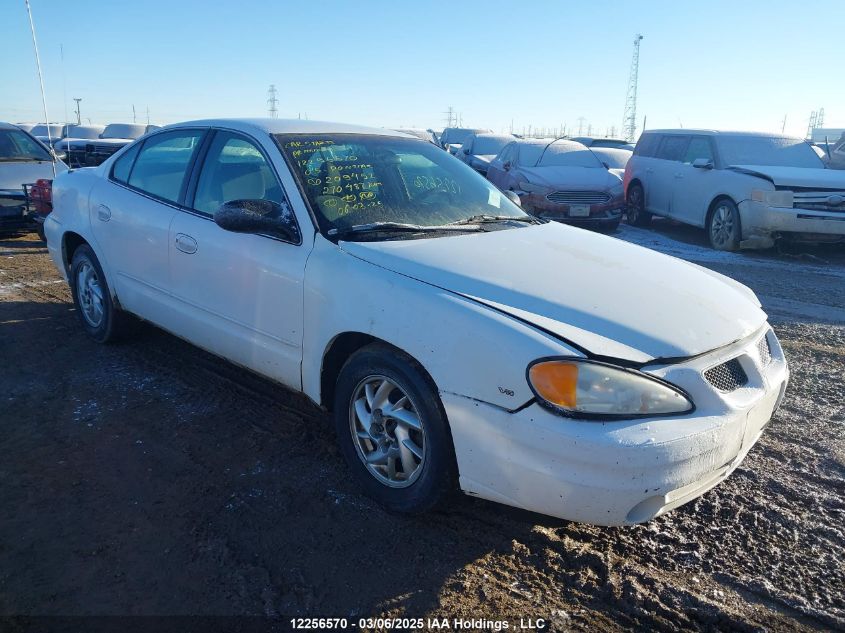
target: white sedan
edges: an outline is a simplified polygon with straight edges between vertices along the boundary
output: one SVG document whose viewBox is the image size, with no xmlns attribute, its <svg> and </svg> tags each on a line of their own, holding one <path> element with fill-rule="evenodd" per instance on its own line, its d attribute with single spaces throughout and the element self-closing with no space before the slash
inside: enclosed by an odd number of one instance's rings
<svg viewBox="0 0 845 633">
<path fill-rule="evenodd" d="M 95 168 L 60 174 L 53 186 L 54 209 L 45 226 L 51 257 L 70 285 L 82 326 L 97 342 L 110 342 L 125 334 L 132 314 L 214 353 L 301 392 L 332 413 L 342 452 L 361 487 L 391 510 L 421 513 L 455 490 L 570 520 L 609 525 L 640 523 L 697 497 L 727 477 L 751 449 L 781 401 L 789 377 L 784 355 L 754 294 L 744 286 L 709 270 L 607 237 L 531 217 L 468 166 L 429 143 L 389 130 L 295 120 L 212 120 L 183 123 L 148 134 Z"/>
</svg>

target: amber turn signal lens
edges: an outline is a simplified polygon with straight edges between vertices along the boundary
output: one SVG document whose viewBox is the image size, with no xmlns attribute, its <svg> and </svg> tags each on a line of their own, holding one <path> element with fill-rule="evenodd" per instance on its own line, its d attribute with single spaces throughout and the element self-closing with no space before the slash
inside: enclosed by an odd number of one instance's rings
<svg viewBox="0 0 845 633">
<path fill-rule="evenodd" d="M 569 409 L 575 408 L 577 403 L 576 392 L 578 377 L 578 365 L 574 363 L 561 361 L 550 361 L 533 365 L 529 371 L 530 380 L 539 395 L 548 402 Z"/>
</svg>

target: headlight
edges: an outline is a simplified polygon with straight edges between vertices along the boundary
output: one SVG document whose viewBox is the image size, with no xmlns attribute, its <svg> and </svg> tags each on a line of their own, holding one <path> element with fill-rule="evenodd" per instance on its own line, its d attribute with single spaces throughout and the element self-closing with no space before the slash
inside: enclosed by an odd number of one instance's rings
<svg viewBox="0 0 845 633">
<path fill-rule="evenodd" d="M 752 192 L 752 200 L 765 203 L 769 206 L 789 208 L 793 207 L 794 201 L 794 195 L 792 191 L 771 191 L 754 189 Z"/>
<path fill-rule="evenodd" d="M 566 416 L 588 418 L 620 418 L 645 417 L 687 413 L 693 410 L 693 404 L 683 392 L 665 382 L 637 371 L 589 360 L 563 358 L 538 360 L 528 367 L 528 381 L 534 393 L 544 403 Z"/>
</svg>

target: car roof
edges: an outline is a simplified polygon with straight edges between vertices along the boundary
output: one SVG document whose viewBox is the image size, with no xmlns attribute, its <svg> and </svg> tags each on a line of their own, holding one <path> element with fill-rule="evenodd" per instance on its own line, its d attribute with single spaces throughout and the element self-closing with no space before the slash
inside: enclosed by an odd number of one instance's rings
<svg viewBox="0 0 845 633">
<path fill-rule="evenodd" d="M 165 126 L 163 129 L 173 129 L 185 127 L 223 127 L 252 133 L 283 134 L 359 134 L 414 138 L 413 136 L 393 130 L 330 122 L 298 119 L 248 118 L 218 118 L 187 121 Z"/>
<path fill-rule="evenodd" d="M 646 130 L 641 134 L 652 134 L 656 133 L 663 134 L 692 134 L 699 135 L 718 136 L 722 135 L 727 136 L 768 137 L 793 138 L 798 138 L 793 136 L 777 133 L 749 131 L 740 131 L 705 129 L 680 128 L 678 129 L 652 129 Z"/>
<path fill-rule="evenodd" d="M 16 125 L 9 123 L 0 121 L 0 129 L 8 129 L 21 130 L 21 128 L 17 125 Z"/>
</svg>

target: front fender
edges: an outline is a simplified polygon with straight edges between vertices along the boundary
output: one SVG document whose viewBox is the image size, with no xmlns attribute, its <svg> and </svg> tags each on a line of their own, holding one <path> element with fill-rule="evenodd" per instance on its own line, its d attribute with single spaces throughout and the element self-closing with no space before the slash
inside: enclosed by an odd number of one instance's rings
<svg viewBox="0 0 845 633">
<path fill-rule="evenodd" d="M 555 338 L 530 326 L 464 297 L 372 264 L 345 252 L 336 245 L 318 235 L 305 275 L 303 362 L 302 367 L 303 390 L 314 402 L 321 402 L 321 374 L 323 357 L 331 341 L 344 332 L 363 333 L 382 340 L 406 352 L 422 364 L 442 393 L 453 393 L 510 410 L 518 408 L 534 397 L 524 377 L 530 361 L 549 355 L 582 355 Z"/>
</svg>

